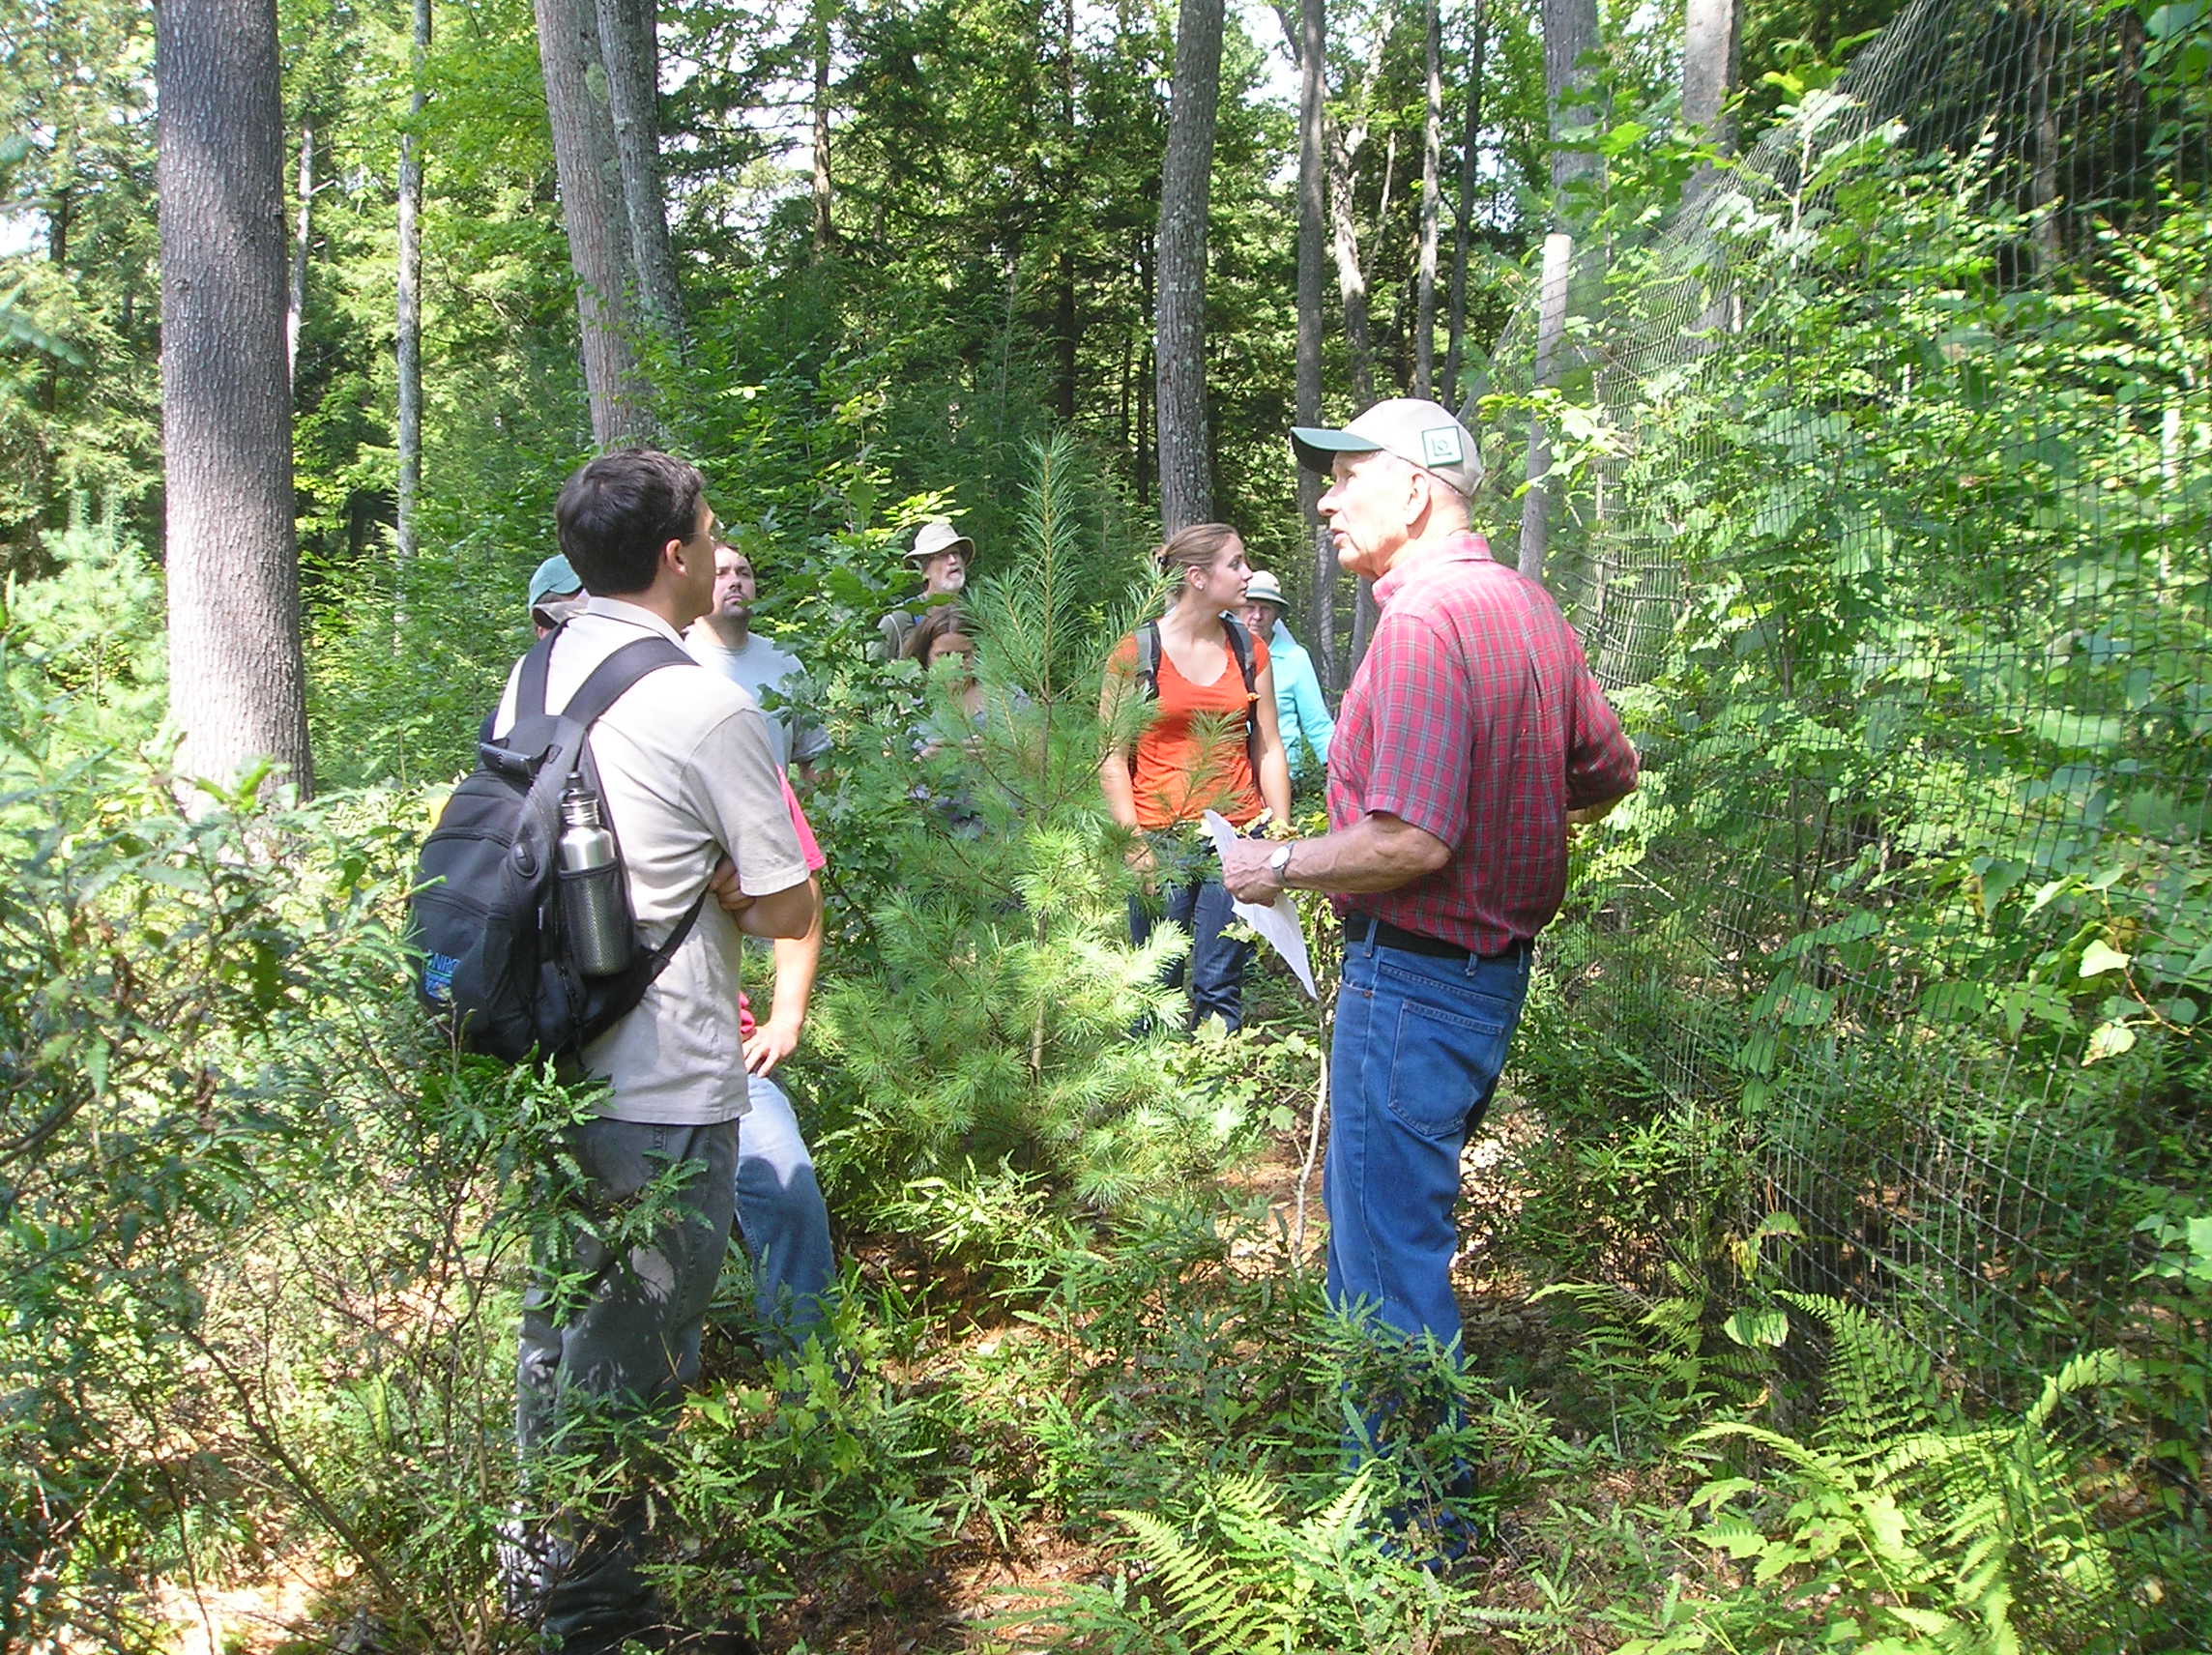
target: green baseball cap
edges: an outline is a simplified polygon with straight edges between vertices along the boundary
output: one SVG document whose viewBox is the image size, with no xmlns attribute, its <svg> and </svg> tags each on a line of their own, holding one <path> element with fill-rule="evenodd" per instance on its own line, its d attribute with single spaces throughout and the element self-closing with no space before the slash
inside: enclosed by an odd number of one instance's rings
<svg viewBox="0 0 2212 1655">
<path fill-rule="evenodd" d="M 559 595 L 564 596 L 582 591 L 582 583 L 565 555 L 556 554 L 544 560 L 531 577 L 528 589 L 528 604 L 534 609 L 546 597 Z"/>
</svg>

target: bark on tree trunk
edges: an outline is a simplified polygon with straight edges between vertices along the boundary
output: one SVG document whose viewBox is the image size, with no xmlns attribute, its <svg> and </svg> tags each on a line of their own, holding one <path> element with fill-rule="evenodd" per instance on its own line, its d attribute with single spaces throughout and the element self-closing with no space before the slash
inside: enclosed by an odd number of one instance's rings
<svg viewBox="0 0 2212 1655">
<path fill-rule="evenodd" d="M 1555 195 L 1563 192 L 1569 184 L 1597 170 L 1599 157 L 1591 150 L 1570 150 L 1564 146 L 1567 128 L 1588 126 L 1595 116 L 1589 102 L 1595 71 L 1588 59 L 1599 47 L 1599 32 L 1596 0 L 1542 0 L 1542 18 L 1548 108 L 1550 113 L 1551 177 Z"/>
<path fill-rule="evenodd" d="M 605 73 L 606 103 L 612 132 L 641 318 L 672 355 L 681 351 L 684 319 L 666 217 L 659 158 L 656 15 L 655 0 L 596 0 L 601 59 Z"/>
<path fill-rule="evenodd" d="M 817 0 L 813 24 L 813 72 L 811 204 L 812 208 L 812 249 L 817 258 L 829 249 L 832 235 L 831 211 L 830 125 L 830 90 L 831 62 L 830 12 L 822 0 Z"/>
<path fill-rule="evenodd" d="M 414 85 L 410 99 L 411 129 L 401 134 L 398 176 L 395 364 L 397 387 L 397 454 L 395 555 L 403 564 L 418 551 L 416 517 L 422 476 L 421 223 L 422 170 L 416 130 L 427 102 L 423 77 L 431 32 L 430 0 L 413 0 L 413 58 Z"/>
<path fill-rule="evenodd" d="M 1325 28 L 1324 0 L 1300 0 L 1297 31 L 1292 38 L 1300 74 L 1295 387 L 1296 423 L 1312 426 L 1321 423 L 1325 164 L 1324 145 Z M 1309 603 L 1309 640 L 1324 686 L 1335 688 L 1337 682 L 1335 596 L 1338 570 L 1330 535 L 1316 525 Z M 1298 498 L 1301 523 L 1314 524 L 1322 485 L 1318 476 L 1299 468 Z"/>
<path fill-rule="evenodd" d="M 1465 404 L 1461 377 L 1465 334 L 1468 266 L 1470 247 L 1473 197 L 1477 175 L 1487 22 L 1484 0 L 1477 0 L 1472 18 L 1472 35 L 1455 218 L 1455 255 L 1450 283 L 1448 338 L 1442 400 L 1456 411 Z"/>
<path fill-rule="evenodd" d="M 1355 581 L 1354 615 L 1350 650 L 1350 671 L 1353 676 L 1357 676 L 1379 617 L 1379 610 L 1374 596 L 1372 580 L 1359 576 Z"/>
<path fill-rule="evenodd" d="M 1157 251 L 1156 363 L 1161 514 L 1165 535 L 1213 517 L 1212 479 L 1206 411 L 1206 298 L 1208 212 L 1217 107 L 1224 11 L 1223 0 L 1181 0 L 1167 146 L 1163 168 Z"/>
<path fill-rule="evenodd" d="M 651 392 L 635 351 L 629 299 L 634 283 L 626 218 L 607 108 L 592 91 L 593 79 L 604 80 L 594 0 L 535 0 L 541 64 L 560 190 L 577 293 L 581 349 L 596 444 L 606 450 L 652 439 L 655 433 Z"/>
<path fill-rule="evenodd" d="M 1056 373 L 1056 409 L 1062 423 L 1072 422 L 1076 417 L 1081 329 L 1076 279 L 1073 257 L 1063 249 L 1058 256 L 1055 306 Z"/>
<path fill-rule="evenodd" d="M 303 322 L 312 225 L 314 134 L 311 117 L 302 119 L 296 183 L 297 203 L 286 313 L 285 342 L 288 384 L 296 378 L 298 346 Z"/>
<path fill-rule="evenodd" d="M 1056 403 L 1062 423 L 1072 423 L 1077 414 L 1080 343 L 1083 326 L 1079 303 L 1076 257 L 1064 245 L 1057 255 L 1055 320 L 1057 363 Z M 1080 141 L 1076 132 L 1076 55 L 1074 0 L 1062 0 L 1059 15 L 1060 89 L 1060 144 L 1072 153 Z"/>
<path fill-rule="evenodd" d="M 1330 146 L 1329 193 L 1332 239 L 1355 402 L 1361 411 L 1375 401 L 1372 343 L 1365 278 L 1360 262 L 1353 198 L 1353 158 L 1341 140 Z"/>
<path fill-rule="evenodd" d="M 2033 131 L 2032 200 L 2042 214 L 2031 235 L 2039 272 L 2047 275 L 2062 261 L 2065 249 L 2060 216 L 2055 209 L 2059 199 L 2058 169 L 2061 142 L 2051 96 L 2052 58 L 2051 22 L 2039 6 L 2028 4 L 2024 17 L 2030 41 L 2030 93 Z"/>
<path fill-rule="evenodd" d="M 286 269 L 282 196 L 283 123 L 275 0 L 165 0 L 157 10 L 159 224 L 163 305 L 161 350 L 170 712 L 181 737 L 179 772 L 229 781 L 261 755 L 286 765 L 302 798 L 311 792 L 300 625 L 285 332 Z"/>
<path fill-rule="evenodd" d="M 1560 232 L 1547 236 L 1544 246 L 1535 377 L 1538 388 L 1557 382 L 1567 303 L 1567 289 L 1573 262 L 1573 238 Z M 1548 548 L 1550 484 L 1541 480 L 1549 469 L 1552 455 L 1543 420 L 1531 417 L 1526 473 L 1530 484 L 1525 495 L 1517 566 L 1522 572 L 1541 581 Z"/>
<path fill-rule="evenodd" d="M 1441 23 L 1439 0 L 1425 0 L 1426 110 L 1425 114 L 1419 249 L 1416 285 L 1413 395 L 1429 398 L 1434 385 L 1434 339 L 1436 317 L 1436 283 L 1440 223 L 1438 193 L 1441 174 Z"/>
<path fill-rule="evenodd" d="M 1720 153 L 1729 154 L 1732 147 L 1732 136 L 1726 116 L 1727 101 L 1736 82 L 1740 0 L 1686 0 L 1680 109 L 1683 126 L 1703 133 Z M 1685 205 L 1693 204 L 1710 189 L 1717 175 L 1711 166 L 1701 167 L 1685 188 Z"/>
<path fill-rule="evenodd" d="M 1328 191 L 1334 251 L 1356 404 L 1362 410 L 1375 400 L 1374 359 L 1365 276 L 1360 263 L 1353 199 L 1356 160 L 1368 134 L 1368 120 L 1364 111 L 1348 131 L 1333 129 L 1324 117 L 1324 143 L 1329 165 Z M 1360 87 L 1362 101 L 1371 96 L 1379 76 L 1386 44 L 1395 22 L 1394 0 L 1384 5 L 1378 15 Z"/>
<path fill-rule="evenodd" d="M 1141 370 L 1137 384 L 1137 431 L 1135 479 L 1137 503 L 1141 510 L 1150 504 L 1154 465 L 1154 417 L 1155 357 L 1150 339 L 1146 340 Z M 1135 256 L 1142 302 L 1142 315 L 1149 319 L 1153 315 L 1154 292 L 1151 248 L 1141 231 L 1135 235 Z"/>
</svg>

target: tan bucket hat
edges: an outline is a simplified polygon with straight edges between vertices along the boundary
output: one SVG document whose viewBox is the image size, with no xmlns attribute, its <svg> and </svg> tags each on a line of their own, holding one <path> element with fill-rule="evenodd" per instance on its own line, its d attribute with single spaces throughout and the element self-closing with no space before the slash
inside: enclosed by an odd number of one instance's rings
<svg viewBox="0 0 2212 1655">
<path fill-rule="evenodd" d="M 911 566 L 919 567 L 930 559 L 942 553 L 957 549 L 971 562 L 975 556 L 973 541 L 958 532 L 950 518 L 939 517 L 926 520 L 917 531 L 913 546 L 904 554 L 904 561 Z"/>
</svg>

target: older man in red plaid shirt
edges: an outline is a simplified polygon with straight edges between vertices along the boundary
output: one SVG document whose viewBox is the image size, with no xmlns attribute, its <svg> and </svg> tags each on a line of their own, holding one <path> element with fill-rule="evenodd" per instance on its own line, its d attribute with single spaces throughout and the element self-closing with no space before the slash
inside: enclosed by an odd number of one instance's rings
<svg viewBox="0 0 2212 1655">
<path fill-rule="evenodd" d="M 1471 437 L 1436 402 L 1399 398 L 1378 404 L 1342 430 L 1296 428 L 1291 438 L 1300 463 L 1334 479 L 1319 504 L 1343 567 L 1373 579 L 1382 618 L 1341 710 L 1328 762 L 1329 834 L 1285 844 L 1239 843 L 1225 864 L 1225 883 L 1239 899 L 1266 903 L 1286 886 L 1332 892 L 1346 922 L 1347 949 L 1331 1058 L 1332 1125 L 1324 1180 L 1331 1302 L 1407 1335 L 1455 1348 L 1462 1322 L 1449 1282 L 1461 1153 L 1494 1091 L 1526 994 L 1531 940 L 1557 912 L 1564 893 L 1569 825 L 1594 821 L 1635 788 L 1639 762 L 1560 612 L 1541 584 L 1497 563 L 1469 525 L 1469 500 L 1483 475 Z"/>
</svg>

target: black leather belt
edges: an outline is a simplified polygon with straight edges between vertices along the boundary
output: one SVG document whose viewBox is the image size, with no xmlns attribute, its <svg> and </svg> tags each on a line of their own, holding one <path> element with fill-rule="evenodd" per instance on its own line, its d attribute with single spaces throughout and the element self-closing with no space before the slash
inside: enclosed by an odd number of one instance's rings
<svg viewBox="0 0 2212 1655">
<path fill-rule="evenodd" d="M 1528 951 L 1528 941 L 1517 941 L 1499 955 L 1478 956 L 1472 949 L 1399 927 L 1371 915 L 1353 911 L 1344 917 L 1346 944 L 1366 943 L 1426 956 L 1465 961 L 1470 958 L 1501 958 Z"/>
</svg>

